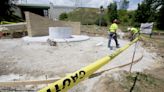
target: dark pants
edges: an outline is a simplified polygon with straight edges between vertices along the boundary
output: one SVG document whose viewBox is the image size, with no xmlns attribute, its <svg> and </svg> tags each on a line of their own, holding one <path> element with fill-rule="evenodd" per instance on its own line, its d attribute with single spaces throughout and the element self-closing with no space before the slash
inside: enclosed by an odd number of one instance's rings
<svg viewBox="0 0 164 92">
<path fill-rule="evenodd" d="M 140 34 L 138 33 L 132 33 L 130 39 L 130 41 L 132 41 Z"/>
<path fill-rule="evenodd" d="M 152 33 L 153 35 L 152 31 L 150 34 L 150 38 L 152 38 Z"/>
<path fill-rule="evenodd" d="M 116 45 L 116 47 L 120 47 L 119 46 L 117 38 L 117 34 L 113 32 L 112 31 L 109 35 L 108 47 L 110 48 L 111 47 L 111 43 L 112 37 L 115 41 Z"/>
</svg>

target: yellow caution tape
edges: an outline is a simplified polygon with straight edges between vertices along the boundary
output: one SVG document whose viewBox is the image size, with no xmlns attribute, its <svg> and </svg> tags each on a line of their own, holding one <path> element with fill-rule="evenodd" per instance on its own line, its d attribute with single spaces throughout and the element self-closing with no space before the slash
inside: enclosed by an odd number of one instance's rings
<svg viewBox="0 0 164 92">
<path fill-rule="evenodd" d="M 98 60 L 91 64 L 67 76 L 55 82 L 44 88 L 37 92 L 64 92 L 71 88 L 75 85 L 79 83 L 81 81 L 88 77 L 93 73 L 106 64 L 121 53 L 122 52 L 125 50 L 134 43 L 138 41 L 139 39 L 139 37 L 137 37 L 137 38 L 132 41 L 132 42 L 117 50 L 112 54 L 108 56 L 103 57 L 102 59 Z"/>
</svg>

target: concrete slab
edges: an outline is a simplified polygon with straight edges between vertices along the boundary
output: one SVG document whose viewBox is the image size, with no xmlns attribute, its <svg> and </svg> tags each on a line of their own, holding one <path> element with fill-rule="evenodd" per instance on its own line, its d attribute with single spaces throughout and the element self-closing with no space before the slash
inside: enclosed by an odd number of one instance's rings
<svg viewBox="0 0 164 92">
<path fill-rule="evenodd" d="M 35 37 L 31 37 L 27 36 L 22 38 L 24 40 L 22 41 L 29 42 L 47 42 L 48 39 L 51 39 L 52 41 L 59 42 L 73 42 L 84 41 L 89 39 L 89 36 L 81 35 L 72 35 L 71 38 L 63 38 L 65 39 L 59 38 L 51 38 L 48 36 Z"/>
</svg>

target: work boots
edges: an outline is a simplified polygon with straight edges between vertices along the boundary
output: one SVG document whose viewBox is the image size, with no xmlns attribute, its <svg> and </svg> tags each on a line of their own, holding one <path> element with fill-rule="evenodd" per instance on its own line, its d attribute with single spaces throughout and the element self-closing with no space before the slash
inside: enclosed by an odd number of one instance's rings
<svg viewBox="0 0 164 92">
<path fill-rule="evenodd" d="M 115 48 L 120 48 L 119 44 L 115 46 L 117 47 Z"/>
</svg>

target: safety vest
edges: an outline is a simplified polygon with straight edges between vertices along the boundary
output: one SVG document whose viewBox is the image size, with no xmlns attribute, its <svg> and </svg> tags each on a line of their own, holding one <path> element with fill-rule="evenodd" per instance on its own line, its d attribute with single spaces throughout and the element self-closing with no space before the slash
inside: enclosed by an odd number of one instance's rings
<svg viewBox="0 0 164 92">
<path fill-rule="evenodd" d="M 116 32 L 117 28 L 118 30 L 118 25 L 115 23 L 114 23 L 110 26 L 109 31 L 112 32 Z"/>
<path fill-rule="evenodd" d="M 138 33 L 140 31 L 136 28 L 131 28 L 131 32 L 134 33 Z"/>
</svg>

